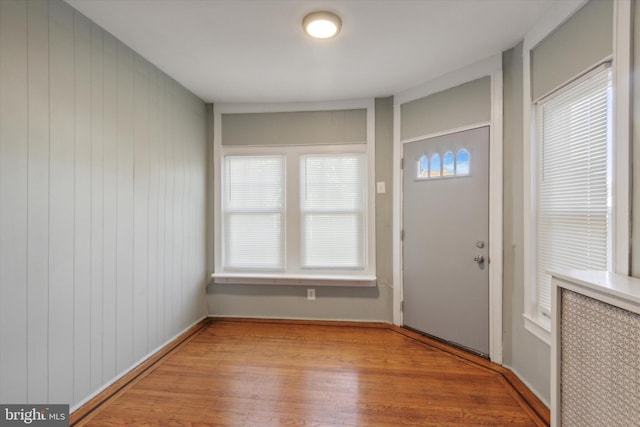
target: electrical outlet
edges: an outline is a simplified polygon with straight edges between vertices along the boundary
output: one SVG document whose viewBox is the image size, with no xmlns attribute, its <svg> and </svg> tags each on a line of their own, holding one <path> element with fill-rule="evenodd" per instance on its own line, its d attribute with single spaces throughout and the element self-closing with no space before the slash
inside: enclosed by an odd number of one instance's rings
<svg viewBox="0 0 640 427">
<path fill-rule="evenodd" d="M 315 300 L 316 298 L 316 296 L 315 289 L 310 288 L 312 289 L 307 289 L 307 299 L 310 300 Z"/>
</svg>

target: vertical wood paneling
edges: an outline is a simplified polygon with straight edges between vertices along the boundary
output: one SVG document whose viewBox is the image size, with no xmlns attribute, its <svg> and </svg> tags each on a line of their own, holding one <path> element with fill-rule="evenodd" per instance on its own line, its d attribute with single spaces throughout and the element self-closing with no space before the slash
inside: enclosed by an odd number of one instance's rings
<svg viewBox="0 0 640 427">
<path fill-rule="evenodd" d="M 175 159 L 174 148 L 172 144 L 173 138 L 173 121 L 174 105 L 171 101 L 171 80 L 166 76 L 163 77 L 163 95 L 165 99 L 166 116 L 164 122 L 166 125 L 164 143 L 165 160 L 166 182 L 165 207 L 165 269 L 164 305 L 165 321 L 165 334 L 169 335 L 173 332 L 174 318 L 174 290 L 177 285 L 174 281 L 173 275 L 174 267 L 173 263 L 175 250 L 173 239 L 174 233 L 174 216 L 175 166 Z"/>
<path fill-rule="evenodd" d="M 184 120 L 184 125 L 182 134 L 186 136 L 183 140 L 184 144 L 185 183 L 184 200 L 185 207 L 183 211 L 184 236 L 183 253 L 183 305 L 182 309 L 183 315 L 183 323 L 187 324 L 193 314 L 192 305 L 192 287 L 188 285 L 193 279 L 193 273 L 191 268 L 193 264 L 191 249 L 194 243 L 192 230 L 194 198 L 193 191 L 193 162 L 192 155 L 193 147 L 190 139 L 195 132 L 191 127 L 191 115 L 188 109 L 185 109 Z"/>
<path fill-rule="evenodd" d="M 207 253 L 206 242 L 206 233 L 199 233 L 197 224 L 203 222 L 207 222 L 206 217 L 207 213 L 206 202 L 206 190 L 207 168 L 200 163 L 198 159 L 207 157 L 206 145 L 204 146 L 192 142 L 194 153 L 193 163 L 194 167 L 194 180 L 192 196 L 196 202 L 193 207 L 192 213 L 193 217 L 192 227 L 192 231 L 194 238 L 191 255 L 193 260 L 193 264 L 191 270 L 193 275 L 192 281 L 201 285 L 193 288 L 191 297 L 193 302 L 192 315 L 197 317 L 198 312 L 206 310 L 205 306 L 199 298 L 199 293 L 201 288 L 206 286 L 207 269 L 206 258 L 198 256 L 199 253 Z M 206 128 L 205 123 L 199 123 L 198 117 L 192 117 L 192 124 L 195 129 L 194 137 L 206 140 Z M 204 113 L 204 109 L 201 110 L 202 117 L 205 117 Z"/>
<path fill-rule="evenodd" d="M 176 193 L 175 208 L 176 215 L 175 219 L 176 229 L 175 243 L 177 251 L 174 255 L 174 265 L 176 289 L 177 293 L 174 308 L 176 315 L 175 329 L 174 334 L 180 330 L 184 320 L 184 314 L 182 309 L 184 296 L 183 270 L 184 248 L 184 225 L 183 221 L 184 211 L 184 146 L 181 136 L 183 128 L 182 120 L 183 116 L 182 106 L 179 97 L 177 84 L 173 82 L 173 99 L 177 107 L 175 114 L 175 120 L 174 137 L 172 144 L 176 149 Z"/>
<path fill-rule="evenodd" d="M 0 5 L 0 92 L 0 172 L 0 255 L 0 326 L 0 361 L 3 367 L 0 377 L 0 401 L 8 403 L 26 402 L 27 396 L 27 311 L 27 207 L 28 171 L 27 167 L 28 149 L 27 20 L 27 3 L 20 1 L 2 1 Z"/>
<path fill-rule="evenodd" d="M 74 159 L 75 155 L 74 140 L 74 70 L 73 9 L 64 2 L 50 2 L 49 46 L 50 50 L 50 224 L 49 254 L 50 258 L 49 289 L 49 400 L 55 402 L 74 402 L 74 350 L 74 315 L 73 308 L 74 286 L 74 208 L 75 204 Z"/>
<path fill-rule="evenodd" d="M 134 110 L 134 73 L 133 69 L 134 53 L 122 43 L 118 41 L 117 46 L 117 199 L 117 313 L 116 320 L 117 370 L 121 371 L 128 368 L 133 362 L 133 233 L 133 206 L 134 190 L 133 186 L 134 164 L 134 122 L 133 118 Z"/>
<path fill-rule="evenodd" d="M 174 125 L 172 143 L 174 150 L 175 165 L 174 166 L 175 173 L 174 208 L 174 245 L 175 249 L 173 258 L 174 270 L 173 280 L 175 284 L 173 297 L 175 318 L 174 327 L 172 333 L 176 333 L 180 330 L 184 320 L 182 307 L 184 286 L 182 274 L 182 264 L 184 257 L 183 250 L 184 226 L 183 221 L 184 199 L 184 167 L 183 150 L 184 144 L 180 137 L 182 129 L 182 121 L 183 115 L 181 99 L 178 95 L 177 85 L 172 80 L 171 91 L 173 102 L 176 106 L 174 114 Z"/>
<path fill-rule="evenodd" d="M 104 245 L 104 166 L 104 146 L 103 141 L 104 131 L 103 120 L 104 116 L 103 75 L 103 32 L 96 24 L 92 24 L 91 29 L 91 148 L 92 155 L 91 164 L 91 385 L 94 390 L 103 383 L 103 339 L 102 335 L 103 327 L 103 285 L 104 271 L 103 267 Z"/>
<path fill-rule="evenodd" d="M 198 317 L 201 312 L 208 312 L 206 300 L 200 299 L 201 288 L 205 287 L 209 279 L 208 266 L 209 264 L 207 246 L 208 239 L 206 230 L 209 222 L 208 217 L 208 202 L 207 197 L 208 193 L 209 173 L 209 161 L 202 162 L 201 159 L 209 159 L 208 143 L 198 144 L 195 140 L 193 143 L 196 147 L 197 155 L 194 163 L 198 171 L 197 187 L 194 187 L 195 192 L 194 197 L 198 198 L 199 202 L 194 209 L 194 233 L 197 237 L 198 241 L 194 246 L 194 266 L 193 268 L 194 280 L 198 285 L 194 286 L 194 299 L 199 302 L 194 308 L 194 316 Z M 199 115 L 194 117 L 194 121 L 193 125 L 198 131 L 194 137 L 198 140 L 208 141 L 207 122 L 207 111 L 203 105 L 198 105 Z M 203 233 L 198 224 L 205 224 L 205 232 Z M 203 252 L 206 256 L 200 256 Z"/>
<path fill-rule="evenodd" d="M 74 170 L 75 196 L 74 262 L 74 401 L 78 401 L 90 393 L 91 389 L 91 228 L 91 165 L 92 161 L 91 142 L 92 131 L 91 126 L 91 22 L 77 11 L 74 14 L 75 104 L 75 165 Z"/>
<path fill-rule="evenodd" d="M 189 139 L 197 134 L 196 129 L 192 129 L 191 125 L 194 124 L 192 117 L 193 112 L 188 112 L 185 116 L 185 128 L 184 132 L 187 137 L 185 141 L 187 149 L 185 158 L 187 163 L 187 186 L 186 199 L 188 204 L 185 217 L 185 224 L 187 228 L 187 238 L 185 242 L 185 258 L 184 262 L 186 290 L 183 304 L 186 315 L 186 321 L 193 316 L 196 311 L 198 304 L 193 304 L 193 288 L 187 284 L 199 280 L 195 277 L 193 269 L 195 260 L 193 254 L 196 242 L 193 225 L 197 217 L 194 211 L 197 201 L 197 196 L 194 191 L 197 186 L 195 172 L 195 163 L 194 154 L 195 147 Z"/>
<path fill-rule="evenodd" d="M 133 264 L 134 274 L 133 349 L 134 360 L 138 360 L 148 352 L 148 304 L 149 300 L 148 289 L 148 246 L 149 242 L 148 227 L 149 192 L 148 98 L 148 68 L 147 63 L 143 58 L 136 54 L 134 60 L 134 133 L 135 137 L 134 146 L 135 171 L 134 178 L 134 260 Z"/>
<path fill-rule="evenodd" d="M 205 249 L 200 243 L 206 233 L 204 208 L 206 156 L 204 105 L 166 75 L 61 0 L 0 0 L 0 403 L 78 403 L 128 369 L 137 361 L 205 314 L 203 309 Z"/>
<path fill-rule="evenodd" d="M 187 283 L 200 283 L 200 286 L 190 287 L 187 307 L 190 317 L 195 317 L 202 306 L 197 295 L 200 289 L 205 286 L 206 266 L 198 260 L 204 261 L 205 257 L 198 257 L 198 253 L 206 253 L 206 247 L 204 243 L 204 237 L 206 233 L 198 234 L 196 225 L 206 219 L 204 199 L 205 189 L 203 185 L 205 178 L 205 168 L 200 168 L 198 158 L 206 158 L 206 151 L 198 150 L 199 144 L 195 143 L 194 138 L 206 139 L 205 126 L 199 126 L 197 116 L 192 112 L 188 118 L 189 124 L 188 129 L 190 133 L 187 139 L 190 147 L 190 156 L 189 160 L 191 177 L 189 198 L 191 202 L 189 219 L 190 233 L 188 260 L 188 269 L 190 273 Z"/>
<path fill-rule="evenodd" d="M 48 327 L 48 305 L 49 265 L 48 261 L 49 221 L 49 101 L 48 4 L 46 0 L 28 0 L 28 48 L 29 132 L 28 195 L 29 199 L 28 214 L 28 330 L 28 402 L 35 403 L 48 401 L 48 368 L 47 363 Z"/>
<path fill-rule="evenodd" d="M 194 174 L 194 183 L 192 187 L 192 197 L 195 201 L 192 212 L 192 231 L 194 238 L 191 255 L 193 262 L 191 269 L 193 275 L 192 281 L 200 285 L 193 288 L 191 292 L 193 316 L 197 317 L 199 312 L 207 312 L 206 302 L 201 300 L 199 294 L 202 288 L 206 286 L 208 275 L 207 260 L 207 256 L 203 257 L 198 255 L 202 253 L 207 254 L 207 234 L 205 226 L 205 233 L 201 233 L 197 224 L 202 223 L 207 223 L 207 211 L 206 198 L 207 190 L 206 185 L 208 177 L 207 168 L 207 164 L 198 160 L 208 157 L 207 146 L 199 144 L 195 141 L 192 141 L 194 156 L 193 160 Z M 206 120 L 202 121 L 198 117 L 206 117 L 205 108 L 199 108 L 200 115 L 192 116 L 191 120 L 195 132 L 193 136 L 195 139 L 206 140 L 207 136 Z"/>
<path fill-rule="evenodd" d="M 158 112 L 158 69 L 151 65 L 149 69 L 148 115 L 149 121 L 149 145 L 148 149 L 149 161 L 149 199 L 147 228 L 149 237 L 148 270 L 148 328 L 149 349 L 153 349 L 160 345 L 158 338 L 158 332 L 159 312 L 158 307 L 159 295 L 158 291 L 159 279 L 158 271 L 160 267 L 158 260 L 158 205 L 159 201 L 158 192 L 159 188 L 158 169 L 158 142 L 159 132 L 156 123 L 160 123 Z"/>
<path fill-rule="evenodd" d="M 117 98 L 116 94 L 117 82 L 117 40 L 110 35 L 105 33 L 103 37 L 103 106 L 104 110 L 103 123 L 103 199 L 104 203 L 103 220 L 103 258 L 102 262 L 103 274 L 103 294 L 102 298 L 103 316 L 102 342 L 103 348 L 103 376 L 105 380 L 115 376 L 117 372 L 116 365 L 117 346 L 116 341 L 117 273 L 117 147 Z"/>
<path fill-rule="evenodd" d="M 158 111 L 160 119 L 158 126 L 160 131 L 158 137 L 158 142 L 156 151 L 158 156 L 158 267 L 158 310 L 160 314 L 158 320 L 158 336 L 167 336 L 166 329 L 168 316 L 166 302 L 167 275 L 166 252 L 166 234 L 167 230 L 166 211 L 167 177 L 166 150 L 166 139 L 167 125 L 166 121 L 168 117 L 166 113 L 167 104 L 164 92 L 164 78 L 161 74 L 158 78 Z"/>
</svg>

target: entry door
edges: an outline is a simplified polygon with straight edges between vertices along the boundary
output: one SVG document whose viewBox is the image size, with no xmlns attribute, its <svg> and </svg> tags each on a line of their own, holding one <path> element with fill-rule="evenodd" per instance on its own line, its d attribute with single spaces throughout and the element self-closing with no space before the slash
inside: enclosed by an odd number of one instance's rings
<svg viewBox="0 0 640 427">
<path fill-rule="evenodd" d="M 403 193 L 403 275 L 404 325 L 484 355 L 489 354 L 489 292 L 488 265 L 489 127 L 485 127 L 404 144 Z"/>
</svg>

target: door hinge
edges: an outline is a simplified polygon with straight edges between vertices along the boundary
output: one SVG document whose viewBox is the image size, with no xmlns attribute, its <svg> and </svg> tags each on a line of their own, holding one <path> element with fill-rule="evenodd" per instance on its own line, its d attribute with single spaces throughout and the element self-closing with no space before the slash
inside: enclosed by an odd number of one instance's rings
<svg viewBox="0 0 640 427">
<path fill-rule="evenodd" d="M 401 158 L 400 161 L 400 166 L 401 170 L 404 169 L 404 158 Z"/>
<path fill-rule="evenodd" d="M 405 233 L 403 228 L 401 231 L 401 241 L 404 241 Z"/>
<path fill-rule="evenodd" d="M 404 301 L 401 301 L 401 308 L 400 306 L 401 312 L 404 312 Z"/>
</svg>

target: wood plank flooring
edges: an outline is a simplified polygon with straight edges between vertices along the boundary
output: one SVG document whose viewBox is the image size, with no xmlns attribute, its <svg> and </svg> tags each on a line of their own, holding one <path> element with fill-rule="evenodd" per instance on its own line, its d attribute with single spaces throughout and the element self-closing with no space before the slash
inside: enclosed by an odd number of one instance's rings
<svg viewBox="0 0 640 427">
<path fill-rule="evenodd" d="M 383 324 L 343 325 L 313 322 L 213 320 L 184 343 L 76 425 L 81 426 L 226 426 L 268 427 L 273 426 L 498 426 L 534 426 L 545 425 L 500 373 L 400 333 Z"/>
</svg>

